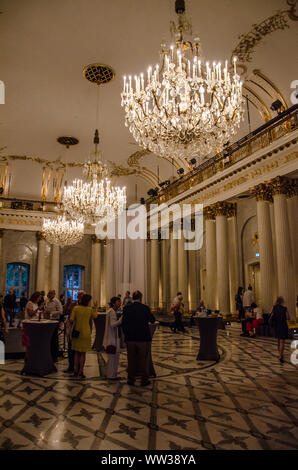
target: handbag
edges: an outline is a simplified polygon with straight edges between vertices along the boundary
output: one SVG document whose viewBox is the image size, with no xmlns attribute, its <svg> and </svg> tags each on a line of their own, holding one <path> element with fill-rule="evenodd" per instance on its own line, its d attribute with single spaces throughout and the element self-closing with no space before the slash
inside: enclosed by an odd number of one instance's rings
<svg viewBox="0 0 298 470">
<path fill-rule="evenodd" d="M 116 346 L 114 345 L 108 345 L 106 348 L 106 353 L 109 354 L 115 354 L 116 352 Z"/>
<path fill-rule="evenodd" d="M 75 328 L 72 332 L 72 338 L 78 338 L 80 334 L 80 331 L 79 330 L 75 330 Z"/>
</svg>

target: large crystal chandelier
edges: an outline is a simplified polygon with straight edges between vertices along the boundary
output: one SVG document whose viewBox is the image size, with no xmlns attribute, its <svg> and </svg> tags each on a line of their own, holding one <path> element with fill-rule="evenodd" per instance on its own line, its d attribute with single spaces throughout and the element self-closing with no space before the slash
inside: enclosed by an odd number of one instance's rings
<svg viewBox="0 0 298 470">
<path fill-rule="evenodd" d="M 187 40 L 183 39 L 183 33 L 191 33 L 191 25 L 186 20 L 184 15 L 185 7 L 184 0 L 176 0 L 175 9 L 178 16 L 178 25 L 172 24 L 172 30 L 176 35 L 176 43 L 169 48 L 162 44 L 161 56 L 162 60 L 161 66 L 156 66 L 155 71 L 149 66 L 146 79 L 143 74 L 134 77 L 134 85 L 131 77 L 124 77 L 124 87 L 121 96 L 121 103 L 125 110 L 125 123 L 139 145 L 158 155 L 166 157 L 190 158 L 194 156 L 203 158 L 212 152 L 222 150 L 223 146 L 236 132 L 243 117 L 242 83 L 236 69 L 236 59 L 234 59 L 233 69 L 230 73 L 226 60 L 224 67 L 218 62 L 203 64 L 201 57 L 200 39 Z"/>
<path fill-rule="evenodd" d="M 64 213 L 56 218 L 48 218 L 43 220 L 42 232 L 46 240 L 51 244 L 62 246 L 73 245 L 81 241 L 84 235 L 84 224 L 77 221 L 67 219 Z"/>
<path fill-rule="evenodd" d="M 98 154 L 97 146 L 99 142 L 98 131 L 96 129 L 94 138 L 95 150 L 95 157 L 94 161 L 89 160 L 84 164 L 83 175 L 84 179 L 75 179 L 70 186 L 65 186 L 62 200 L 64 209 L 71 217 L 82 222 L 94 224 L 98 222 L 104 224 L 109 222 L 119 215 L 124 209 L 126 205 L 126 188 L 114 187 L 106 176 L 107 172 L 106 166 L 97 158 Z"/>
</svg>

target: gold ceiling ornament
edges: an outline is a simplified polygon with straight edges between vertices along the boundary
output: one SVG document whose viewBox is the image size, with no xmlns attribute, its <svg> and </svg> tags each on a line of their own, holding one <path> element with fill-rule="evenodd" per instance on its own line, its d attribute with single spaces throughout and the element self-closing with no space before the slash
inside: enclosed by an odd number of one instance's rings
<svg viewBox="0 0 298 470">
<path fill-rule="evenodd" d="M 75 138 L 77 137 L 69 136 L 62 136 L 57 138 L 57 142 L 61 144 L 62 145 L 66 146 L 66 148 L 69 148 L 71 146 L 77 145 L 79 143 L 79 139 Z"/>
<path fill-rule="evenodd" d="M 5 196 L 7 191 L 8 173 L 8 163 L 5 164 L 7 165 L 1 165 L 0 163 L 0 186 L 1 190 L 0 197 L 4 197 Z"/>
<path fill-rule="evenodd" d="M 221 216 L 232 217 L 236 215 L 236 205 L 235 203 L 231 203 L 224 201 L 220 201 L 216 203 L 211 205 L 211 208 L 214 210 L 215 216 Z"/>
<path fill-rule="evenodd" d="M 78 221 L 74 220 L 68 220 L 65 214 L 64 214 L 54 218 L 47 218 L 43 219 L 42 234 L 45 240 L 49 243 L 54 245 L 65 246 L 74 245 L 83 239 L 84 233 L 84 224 Z"/>
<path fill-rule="evenodd" d="M 52 175 L 53 169 L 44 167 L 42 171 L 42 183 L 41 198 L 44 203 L 47 199 L 47 197 L 49 186 L 49 185 Z"/>
<path fill-rule="evenodd" d="M 256 197 L 256 201 L 264 201 L 273 202 L 272 191 L 271 185 L 269 185 L 266 183 L 262 183 L 250 189 L 250 193 L 254 195 Z"/>
<path fill-rule="evenodd" d="M 289 10 L 282 10 L 284 11 L 279 11 L 275 14 L 264 20 L 258 24 L 254 24 L 249 32 L 245 34 L 239 36 L 240 41 L 232 52 L 231 59 L 235 56 L 237 56 L 240 64 L 244 64 L 252 61 L 252 56 L 254 52 L 257 45 L 267 36 L 278 30 L 284 30 L 285 28 L 289 28 L 288 18 L 289 16 Z"/>
<path fill-rule="evenodd" d="M 45 237 L 42 231 L 37 231 L 35 235 L 36 235 L 37 242 L 38 241 L 45 240 Z"/>
<path fill-rule="evenodd" d="M 161 65 L 156 65 L 155 70 L 149 67 L 146 79 L 143 74 L 134 77 L 135 86 L 131 76 L 124 78 L 124 85 L 121 97 L 121 103 L 125 111 L 125 124 L 129 129 L 137 143 L 143 148 L 148 149 L 155 154 L 170 159 L 174 157 L 185 162 L 194 157 L 203 159 L 216 150 L 221 150 L 226 142 L 230 140 L 240 125 L 243 115 L 242 83 L 236 69 L 236 58 L 234 58 L 234 66 L 232 71 L 228 71 L 228 60 L 222 67 L 220 62 L 211 64 L 202 62 L 200 38 L 187 39 L 183 37 L 190 32 L 189 25 L 184 16 L 185 7 L 184 0 L 176 0 L 175 5 L 178 21 L 176 27 L 171 29 L 176 33 L 175 43 L 171 46 L 161 45 Z"/>
<path fill-rule="evenodd" d="M 252 244 L 256 247 L 260 246 L 259 245 L 259 233 L 257 232 L 255 232 L 252 238 Z"/>
<path fill-rule="evenodd" d="M 115 73 L 113 69 L 108 65 L 97 63 L 93 63 L 95 64 L 90 64 L 85 66 L 83 70 L 83 74 L 84 78 L 92 83 L 99 85 L 106 84 L 115 79 Z"/>
<path fill-rule="evenodd" d="M 289 185 L 287 195 L 288 198 L 290 198 L 298 195 L 298 179 L 290 179 L 289 181 Z"/>
</svg>

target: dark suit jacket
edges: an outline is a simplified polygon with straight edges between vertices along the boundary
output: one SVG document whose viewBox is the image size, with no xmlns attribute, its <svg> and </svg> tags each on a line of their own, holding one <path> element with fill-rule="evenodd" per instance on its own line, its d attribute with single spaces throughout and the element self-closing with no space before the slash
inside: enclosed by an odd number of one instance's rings
<svg viewBox="0 0 298 470">
<path fill-rule="evenodd" d="M 124 307 L 123 312 L 122 328 L 125 336 L 125 340 L 127 341 L 148 342 L 152 340 L 150 331 L 149 327 L 149 323 L 155 323 L 155 317 L 151 312 L 149 307 L 139 302 L 134 302 L 129 304 Z"/>
</svg>

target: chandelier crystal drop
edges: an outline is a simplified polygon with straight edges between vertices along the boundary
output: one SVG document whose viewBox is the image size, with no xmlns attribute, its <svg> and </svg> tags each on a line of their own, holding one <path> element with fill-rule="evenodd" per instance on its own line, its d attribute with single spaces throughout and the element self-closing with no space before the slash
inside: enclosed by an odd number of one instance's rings
<svg viewBox="0 0 298 470">
<path fill-rule="evenodd" d="M 72 218 L 89 223 L 93 224 L 100 221 L 102 224 L 110 222 L 112 220 L 123 211 L 126 205 L 126 188 L 112 187 L 109 179 L 105 178 L 99 181 L 96 177 L 89 181 L 84 181 L 80 179 L 73 180 L 72 185 L 64 187 L 63 204 L 65 210 Z"/>
<path fill-rule="evenodd" d="M 162 60 L 161 66 L 157 65 L 154 70 L 149 66 L 146 78 L 143 74 L 133 77 L 124 77 L 124 84 L 121 103 L 125 111 L 125 122 L 137 143 L 142 147 L 151 151 L 159 156 L 185 158 L 198 157 L 205 158 L 212 152 L 221 151 L 225 143 L 229 141 L 239 127 L 243 114 L 242 83 L 236 69 L 236 57 L 230 72 L 227 60 L 223 68 L 220 62 L 211 64 L 202 62 L 200 42 L 198 38 L 188 41 L 183 39 L 183 31 L 187 33 L 191 30 L 191 26 L 184 17 L 184 2 L 178 1 L 179 5 L 183 4 L 183 8 L 179 10 L 176 3 L 176 11 L 178 15 L 178 25 L 174 25 L 176 36 L 176 43 L 169 48 L 162 44 L 161 56 Z"/>
<path fill-rule="evenodd" d="M 84 233 L 84 224 L 80 222 L 73 220 L 67 220 L 66 215 L 61 215 L 56 218 L 48 218 L 43 220 L 42 232 L 46 240 L 51 244 L 57 245 L 61 246 L 74 245 L 83 239 Z"/>
</svg>

